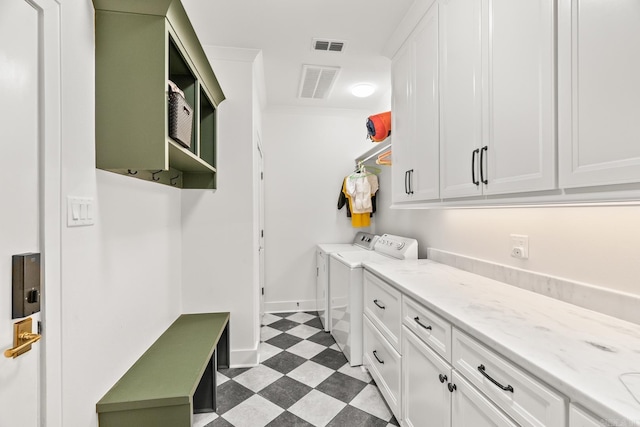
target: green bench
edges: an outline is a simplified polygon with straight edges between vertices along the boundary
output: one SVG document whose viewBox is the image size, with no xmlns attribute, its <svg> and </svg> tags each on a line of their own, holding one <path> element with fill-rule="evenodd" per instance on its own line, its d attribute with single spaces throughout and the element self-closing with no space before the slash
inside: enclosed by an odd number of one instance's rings
<svg viewBox="0 0 640 427">
<path fill-rule="evenodd" d="M 186 314 L 179 317 L 135 363 L 96 405 L 100 427 L 191 427 L 193 412 L 215 412 L 216 390 L 216 369 L 229 367 L 229 336 L 228 329 L 230 314 L 226 312 L 220 313 Z"/>
</svg>

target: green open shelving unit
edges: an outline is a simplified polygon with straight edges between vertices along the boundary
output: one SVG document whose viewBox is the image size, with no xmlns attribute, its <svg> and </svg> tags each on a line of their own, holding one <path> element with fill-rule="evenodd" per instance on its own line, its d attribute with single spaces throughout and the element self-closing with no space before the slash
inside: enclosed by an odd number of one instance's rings
<svg viewBox="0 0 640 427">
<path fill-rule="evenodd" d="M 96 11 L 96 166 L 101 169 L 184 188 L 216 189 L 217 155 L 217 108 L 225 97 L 180 0 L 93 0 Z M 174 81 L 185 94 L 185 98 L 195 112 L 190 148 L 185 147 L 168 136 L 168 80 Z"/>
</svg>

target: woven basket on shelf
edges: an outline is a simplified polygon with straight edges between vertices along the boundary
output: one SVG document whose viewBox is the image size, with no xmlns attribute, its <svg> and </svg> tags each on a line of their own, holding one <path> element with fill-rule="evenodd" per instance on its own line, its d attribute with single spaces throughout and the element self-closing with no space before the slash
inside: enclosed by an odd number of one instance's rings
<svg viewBox="0 0 640 427">
<path fill-rule="evenodd" d="M 184 97 L 183 93 L 173 82 L 169 81 L 169 106 L 168 110 L 169 136 L 182 145 L 188 148 L 191 146 L 191 139 L 193 124 L 193 110 Z"/>
</svg>

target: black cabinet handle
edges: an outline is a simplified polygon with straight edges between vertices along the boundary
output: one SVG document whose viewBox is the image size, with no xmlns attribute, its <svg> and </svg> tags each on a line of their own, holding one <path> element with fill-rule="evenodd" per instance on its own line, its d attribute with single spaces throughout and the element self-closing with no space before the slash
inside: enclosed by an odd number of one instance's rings
<svg viewBox="0 0 640 427">
<path fill-rule="evenodd" d="M 488 146 L 483 146 L 480 152 L 480 179 L 484 185 L 488 184 L 488 179 L 484 179 L 484 162 L 483 157 L 484 159 L 484 153 L 488 151 Z"/>
<path fill-rule="evenodd" d="M 477 155 L 480 151 L 480 149 L 474 149 L 472 153 L 472 183 L 478 186 L 480 182 L 476 180 L 475 172 L 476 170 L 475 164 L 476 162 Z"/>
<path fill-rule="evenodd" d="M 426 325 L 421 322 L 419 317 L 417 315 L 414 319 L 415 322 L 419 325 L 425 329 L 430 330 L 432 330 L 432 327 Z"/>
<path fill-rule="evenodd" d="M 439 377 L 438 377 L 440 382 L 443 383 L 447 381 L 447 379 L 448 379 L 446 375 L 440 374 L 439 373 Z"/>
<path fill-rule="evenodd" d="M 374 304 L 378 307 L 384 310 L 385 309 L 387 308 L 383 305 L 381 305 L 379 304 L 377 299 L 376 299 L 372 301 L 374 302 Z"/>
<path fill-rule="evenodd" d="M 408 171 L 409 173 L 409 194 L 414 194 L 412 187 L 413 178 L 413 174 L 414 170 L 412 169 Z"/>
<path fill-rule="evenodd" d="M 456 385 L 452 383 L 448 383 L 448 385 L 447 386 L 449 391 L 452 392 L 456 390 L 457 389 Z"/>
<path fill-rule="evenodd" d="M 508 391 L 513 393 L 514 391 L 513 387 L 510 385 L 504 386 L 499 383 L 494 379 L 486 373 L 486 369 L 484 365 L 481 364 L 481 365 L 477 368 L 480 373 L 489 380 L 495 385 L 505 391 Z"/>
<path fill-rule="evenodd" d="M 408 185 L 408 180 L 409 170 L 405 171 L 405 183 L 404 181 L 405 187 L 405 192 L 408 196 L 409 192 Z"/>
<path fill-rule="evenodd" d="M 372 352 L 377 361 L 381 364 L 384 364 L 384 361 L 379 358 L 377 354 L 377 351 L 373 350 L 375 351 Z"/>
</svg>

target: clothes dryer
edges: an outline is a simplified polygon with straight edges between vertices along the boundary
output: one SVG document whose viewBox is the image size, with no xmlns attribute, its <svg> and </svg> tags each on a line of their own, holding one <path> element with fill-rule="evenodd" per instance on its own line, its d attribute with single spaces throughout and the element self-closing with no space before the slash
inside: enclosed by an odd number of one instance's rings
<svg viewBox="0 0 640 427">
<path fill-rule="evenodd" d="M 330 268 L 329 257 L 331 253 L 340 252 L 344 253 L 349 252 L 371 251 L 379 236 L 370 233 L 362 232 L 358 232 L 351 243 L 327 244 L 318 244 L 316 248 L 316 266 L 317 270 L 316 285 L 316 306 L 320 320 L 325 331 L 329 332 L 331 325 L 329 318 L 330 288 L 329 284 L 330 276 L 329 272 Z"/>
</svg>

